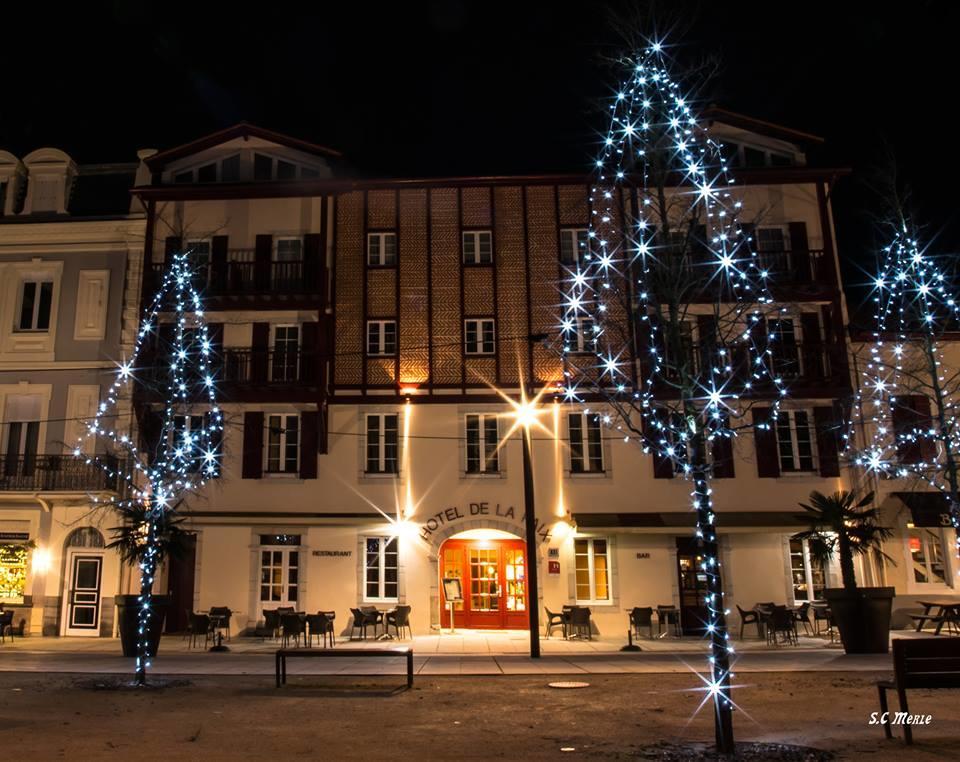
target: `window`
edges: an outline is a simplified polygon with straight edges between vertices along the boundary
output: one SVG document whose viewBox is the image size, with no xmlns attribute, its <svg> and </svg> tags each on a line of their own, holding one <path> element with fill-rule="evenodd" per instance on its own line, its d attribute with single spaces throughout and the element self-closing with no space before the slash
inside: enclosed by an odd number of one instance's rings
<svg viewBox="0 0 960 762">
<path fill-rule="evenodd" d="M 171 445 L 175 448 L 182 448 L 186 469 L 192 473 L 198 473 L 203 467 L 203 457 L 200 449 L 199 432 L 203 429 L 204 419 L 202 415 L 178 415 L 173 418 L 174 427 L 170 435 L 171 439 Z"/>
<path fill-rule="evenodd" d="M 211 258 L 211 251 L 212 247 L 210 239 L 196 239 L 186 241 L 186 248 L 193 263 L 200 284 L 205 285 L 209 282 Z"/>
<path fill-rule="evenodd" d="M 368 233 L 367 238 L 367 264 L 370 266 L 392 266 L 396 265 L 396 234 L 391 232 L 380 232 L 378 233 Z"/>
<path fill-rule="evenodd" d="M 222 182 L 235 182 L 240 180 L 240 155 L 238 154 L 223 159 L 221 163 L 221 176 L 220 178 Z"/>
<path fill-rule="evenodd" d="M 494 414 L 467 414 L 466 419 L 466 472 L 470 474 L 489 473 L 497 473 L 499 469 L 498 447 L 499 443 L 498 417 Z"/>
<path fill-rule="evenodd" d="M 175 184 L 189 184 L 193 182 L 193 170 L 188 170 L 190 171 L 180 172 L 175 174 L 173 179 Z"/>
<path fill-rule="evenodd" d="M 274 327 L 274 336 L 273 351 L 270 365 L 272 381 L 294 381 L 298 380 L 299 342 L 299 325 L 279 325 Z"/>
<path fill-rule="evenodd" d="M 792 584 L 794 600 L 796 604 L 822 599 L 824 590 L 826 586 L 826 575 L 822 562 L 811 556 L 808 541 L 795 538 L 791 538 L 789 544 Z"/>
<path fill-rule="evenodd" d="M 755 230 L 755 245 L 761 265 L 772 272 L 790 272 L 789 249 L 784 229 L 780 227 L 763 227 Z"/>
<path fill-rule="evenodd" d="M 299 417 L 295 414 L 289 415 L 268 415 L 268 428 L 267 451 L 265 471 L 269 473 L 295 473 L 298 469 L 299 433 Z"/>
<path fill-rule="evenodd" d="M 766 165 L 766 155 L 763 151 L 747 146 L 743 146 L 743 152 L 744 160 L 743 165 L 746 167 L 762 167 Z"/>
<path fill-rule="evenodd" d="M 560 240 L 560 255 L 561 263 L 566 266 L 571 267 L 577 266 L 584 261 L 584 257 L 588 250 L 588 230 L 584 228 L 561 229 Z"/>
<path fill-rule="evenodd" d="M 756 244 L 758 252 L 782 252 L 786 250 L 784 232 L 782 228 L 776 227 L 766 227 L 756 229 Z"/>
<path fill-rule="evenodd" d="M 273 176 L 273 160 L 271 157 L 257 153 L 254 156 L 254 181 L 262 181 L 271 180 Z"/>
<path fill-rule="evenodd" d="M 0 182 L 0 217 L 4 216 L 5 212 L 7 190 L 8 182 Z"/>
<path fill-rule="evenodd" d="M 470 355 L 492 355 L 495 351 L 495 319 L 467 319 L 465 323 L 465 354 Z"/>
<path fill-rule="evenodd" d="M 365 601 L 396 601 L 398 597 L 398 537 L 370 537 L 365 539 L 364 594 Z"/>
<path fill-rule="evenodd" d="M 493 263 L 492 236 L 491 231 L 463 231 L 462 237 L 463 263 L 470 265 L 485 265 Z"/>
<path fill-rule="evenodd" d="M 913 583 L 939 583 L 943 585 L 946 581 L 945 558 L 943 539 L 941 530 L 933 528 L 907 526 L 907 538 L 909 553 L 910 565 L 913 571 Z"/>
<path fill-rule="evenodd" d="M 608 540 L 599 538 L 580 538 L 574 540 L 575 552 L 576 597 L 577 603 L 605 603 L 611 600 L 610 589 L 608 552 Z"/>
<path fill-rule="evenodd" d="M 24 599 L 28 569 L 29 549 L 26 544 L 0 543 L 0 602 L 11 604 L 23 603 Z"/>
<path fill-rule="evenodd" d="M 216 162 L 199 167 L 197 170 L 197 178 L 199 183 L 212 183 L 217 181 L 217 167 Z"/>
<path fill-rule="evenodd" d="M 260 601 L 265 603 L 297 606 L 299 582 L 299 551 L 288 546 L 299 546 L 301 542 L 301 535 L 260 535 L 261 548 L 260 555 Z"/>
<path fill-rule="evenodd" d="M 598 327 L 594 319 L 590 317 L 576 317 L 573 322 L 573 334 L 570 341 L 569 348 L 569 352 L 580 353 L 593 353 L 595 350 L 595 339 L 598 331 Z"/>
<path fill-rule="evenodd" d="M 398 474 L 398 414 L 368 414 L 366 418 L 366 463 L 365 472 L 371 474 Z"/>
<path fill-rule="evenodd" d="M 291 180 L 296 178 L 297 174 L 297 166 L 292 163 L 278 159 L 276 166 L 276 176 L 278 180 Z"/>
<path fill-rule="evenodd" d="M 815 470 L 815 454 L 812 429 L 810 421 L 810 414 L 806 411 L 789 410 L 778 412 L 776 423 L 776 431 L 781 472 L 810 472 Z"/>
<path fill-rule="evenodd" d="M 598 416 L 594 414 L 582 413 L 569 413 L 568 418 L 569 443 L 571 464 L 570 469 L 572 473 L 604 472 L 603 462 L 601 424 Z"/>
<path fill-rule="evenodd" d="M 302 258 L 302 239 L 298 237 L 296 238 L 280 238 L 276 239 L 276 246 L 274 255 L 277 262 L 299 262 Z"/>
<path fill-rule="evenodd" d="M 793 319 L 781 318 L 767 320 L 768 336 L 772 358 L 772 369 L 776 374 L 786 377 L 797 377 L 801 374 L 800 359 L 795 328 Z"/>
<path fill-rule="evenodd" d="M 53 281 L 23 281 L 21 288 L 21 304 L 18 325 L 18 331 L 49 331 L 53 289 Z"/>
<path fill-rule="evenodd" d="M 397 336 L 396 320 L 373 320 L 367 322 L 367 355 L 372 356 L 392 356 L 396 354 Z"/>
</svg>

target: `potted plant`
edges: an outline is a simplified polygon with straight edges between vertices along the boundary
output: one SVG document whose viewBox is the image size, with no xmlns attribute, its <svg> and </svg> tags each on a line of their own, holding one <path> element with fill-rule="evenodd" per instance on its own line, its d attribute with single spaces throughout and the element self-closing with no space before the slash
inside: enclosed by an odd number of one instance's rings
<svg viewBox="0 0 960 762">
<path fill-rule="evenodd" d="M 147 536 L 148 506 L 140 502 L 132 502 L 117 507 L 117 511 L 124 520 L 124 524 L 110 529 L 112 540 L 106 547 L 118 550 L 122 561 L 138 568 L 144 559 L 147 546 Z M 185 517 L 178 514 L 175 508 L 166 510 L 153 519 L 159 541 L 156 547 L 157 567 L 167 558 L 180 558 L 185 551 L 190 533 L 181 528 Z M 122 648 L 124 656 L 136 657 L 139 625 L 140 594 L 117 595 L 118 623 Z M 155 656 L 158 649 L 164 621 L 169 602 L 169 596 L 153 594 L 152 599 L 153 614 L 150 619 L 147 634 L 149 656 Z"/>
<path fill-rule="evenodd" d="M 852 491 L 840 491 L 826 496 L 818 491 L 811 492 L 809 504 L 800 504 L 805 511 L 809 528 L 797 536 L 808 541 L 811 555 L 825 565 L 835 556 L 839 559 L 843 588 L 827 588 L 823 595 L 830 604 L 833 619 L 839 630 L 846 653 L 888 653 L 892 601 L 895 593 L 894 587 L 857 587 L 853 558 L 874 552 L 883 555 L 882 543 L 893 535 L 893 530 L 878 523 L 878 509 L 869 507 L 875 497 L 872 492 L 861 499 Z"/>
</svg>

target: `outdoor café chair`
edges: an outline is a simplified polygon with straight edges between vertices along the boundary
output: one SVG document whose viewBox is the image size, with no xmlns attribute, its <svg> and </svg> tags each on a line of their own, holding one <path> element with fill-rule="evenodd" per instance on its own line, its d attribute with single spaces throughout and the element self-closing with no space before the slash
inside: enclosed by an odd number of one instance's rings
<svg viewBox="0 0 960 762">
<path fill-rule="evenodd" d="M 740 634 L 740 639 L 743 639 L 745 626 L 749 624 L 755 624 L 758 632 L 758 638 L 762 638 L 764 635 L 762 624 L 759 612 L 755 610 L 746 611 L 737 605 L 741 623 Z"/>
<path fill-rule="evenodd" d="M 658 636 L 666 624 L 667 632 L 672 627 L 676 636 L 681 637 L 682 633 L 680 623 L 680 617 L 674 606 L 670 605 L 657 605 L 658 617 Z"/>
<path fill-rule="evenodd" d="M 412 639 L 412 630 L 409 624 L 409 618 L 412 608 L 410 605 L 398 605 L 394 611 L 388 612 L 385 616 L 385 631 L 388 631 L 389 627 L 393 626 L 397 634 L 397 638 L 401 638 L 403 629 L 406 628 Z"/>
<path fill-rule="evenodd" d="M 810 602 L 804 602 L 801 606 L 793 611 L 795 622 L 802 624 L 806 635 L 812 633 L 812 625 L 809 617 L 811 606 Z"/>
<path fill-rule="evenodd" d="M 283 614 L 281 617 L 282 639 L 282 647 L 287 648 L 290 640 L 293 637 L 296 647 L 299 647 L 301 636 L 305 634 L 305 623 L 297 613 L 291 614 Z"/>
<path fill-rule="evenodd" d="M 591 612 L 588 607 L 577 606 L 570 609 L 569 632 L 571 637 L 585 638 L 592 641 L 592 633 Z"/>
<path fill-rule="evenodd" d="M 324 647 L 326 647 L 328 635 L 333 646 L 334 632 L 333 618 L 326 612 L 321 611 L 314 615 L 307 615 L 306 619 L 307 629 L 307 644 L 309 648 L 312 644 L 312 640 L 314 636 L 322 639 Z"/>
<path fill-rule="evenodd" d="M 255 635 L 261 637 L 261 639 L 270 638 L 275 639 L 279 636 L 280 626 L 280 615 L 278 611 L 274 609 L 263 609 L 263 615 L 264 621 L 262 626 L 258 625 L 255 629 Z"/>
<path fill-rule="evenodd" d="M 553 628 L 557 626 L 561 627 L 564 639 L 567 637 L 567 627 L 569 619 L 568 611 L 564 611 L 560 613 L 553 612 L 545 607 L 545 611 L 547 616 L 546 627 L 546 637 L 550 637 Z"/>
<path fill-rule="evenodd" d="M 14 610 L 0 611 L 0 642 L 4 642 L 6 634 L 9 633 L 12 641 L 13 639 L 13 624 Z"/>
<path fill-rule="evenodd" d="M 653 607 L 634 607 L 629 615 L 629 620 L 636 636 L 640 638 L 640 627 L 647 627 L 652 640 L 653 636 Z"/>
<path fill-rule="evenodd" d="M 351 608 L 350 610 L 353 616 L 353 620 L 351 626 L 350 639 L 353 639 L 353 631 L 359 629 L 361 639 L 366 639 L 366 630 L 368 626 L 373 626 L 374 630 L 374 634 L 376 637 L 376 627 L 380 620 L 379 613 L 375 609 L 371 612 L 358 608 Z"/>
<path fill-rule="evenodd" d="M 374 634 L 376 637 L 376 625 L 383 627 L 384 623 L 384 612 L 383 612 L 372 606 L 365 606 L 359 608 L 368 618 L 368 619 L 374 623 Z"/>
<path fill-rule="evenodd" d="M 194 647 L 197 639 L 203 636 L 203 646 L 205 649 L 212 634 L 211 621 L 208 615 L 191 612 L 188 621 L 188 627 L 190 634 L 189 648 Z"/>
<path fill-rule="evenodd" d="M 780 641 L 797 645 L 796 621 L 794 617 L 794 612 L 784 606 L 775 606 L 768 616 L 765 626 L 767 635 L 767 643 L 777 645 Z M 778 640 L 778 635 L 782 636 L 782 640 Z"/>
<path fill-rule="evenodd" d="M 210 608 L 209 613 L 216 627 L 226 630 L 227 641 L 231 639 L 230 628 L 232 614 L 232 610 L 228 607 L 224 606 L 216 606 Z"/>
</svg>

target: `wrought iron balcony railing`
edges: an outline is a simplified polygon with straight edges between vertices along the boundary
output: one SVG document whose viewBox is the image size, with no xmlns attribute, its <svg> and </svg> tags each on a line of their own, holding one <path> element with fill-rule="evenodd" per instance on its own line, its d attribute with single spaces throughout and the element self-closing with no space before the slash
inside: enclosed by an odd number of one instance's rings
<svg viewBox="0 0 960 762">
<path fill-rule="evenodd" d="M 319 289 L 319 270 L 304 261 L 277 261 L 261 262 L 246 257 L 247 250 L 232 250 L 230 255 L 237 255 L 237 259 L 232 259 L 221 265 L 210 262 L 197 265 L 198 281 L 196 285 L 211 296 L 294 294 L 314 293 Z M 164 263 L 152 263 L 150 274 L 154 283 L 159 284 L 165 268 Z"/>
<path fill-rule="evenodd" d="M 84 492 L 121 491 L 125 483 L 124 479 L 108 475 L 98 464 L 89 464 L 70 455 L 37 455 L 8 453 L 0 455 L 0 491 L 51 492 L 59 491 Z M 114 458 L 112 462 L 114 473 L 122 471 L 122 462 Z"/>
<path fill-rule="evenodd" d="M 248 383 L 255 384 L 278 385 L 305 384 L 315 383 L 317 375 L 316 353 L 300 350 L 271 350 L 265 351 L 227 348 L 223 350 L 222 383 L 227 384 Z"/>
</svg>

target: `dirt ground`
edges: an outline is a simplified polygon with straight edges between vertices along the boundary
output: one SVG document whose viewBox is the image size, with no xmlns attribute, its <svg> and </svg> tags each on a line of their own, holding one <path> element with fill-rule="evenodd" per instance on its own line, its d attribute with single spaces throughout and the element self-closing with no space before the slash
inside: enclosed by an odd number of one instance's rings
<svg viewBox="0 0 960 762">
<path fill-rule="evenodd" d="M 0 673 L 0 731 L 4 758 L 33 760 L 285 760 L 297 758 L 331 760 L 576 759 L 633 759 L 660 742 L 711 741 L 712 721 L 709 710 L 693 716 L 702 694 L 692 690 L 698 682 L 696 675 L 584 675 L 590 687 L 571 691 L 547 688 L 550 677 L 522 676 L 418 678 L 413 690 L 393 690 L 403 678 L 292 677 L 286 688 L 274 690 L 271 677 L 198 677 L 157 690 L 96 689 L 90 676 L 13 673 Z M 735 699 L 743 709 L 734 715 L 739 740 L 779 742 L 811 746 L 835 752 L 841 759 L 924 760 L 960 758 L 960 702 L 956 691 L 912 692 L 912 712 L 933 714 L 932 725 L 915 729 L 917 745 L 906 748 L 900 738 L 886 742 L 880 727 L 868 725 L 870 713 L 878 709 L 873 676 L 861 673 L 752 673 L 739 676 Z M 98 679 L 116 685 L 116 677 Z"/>
</svg>

